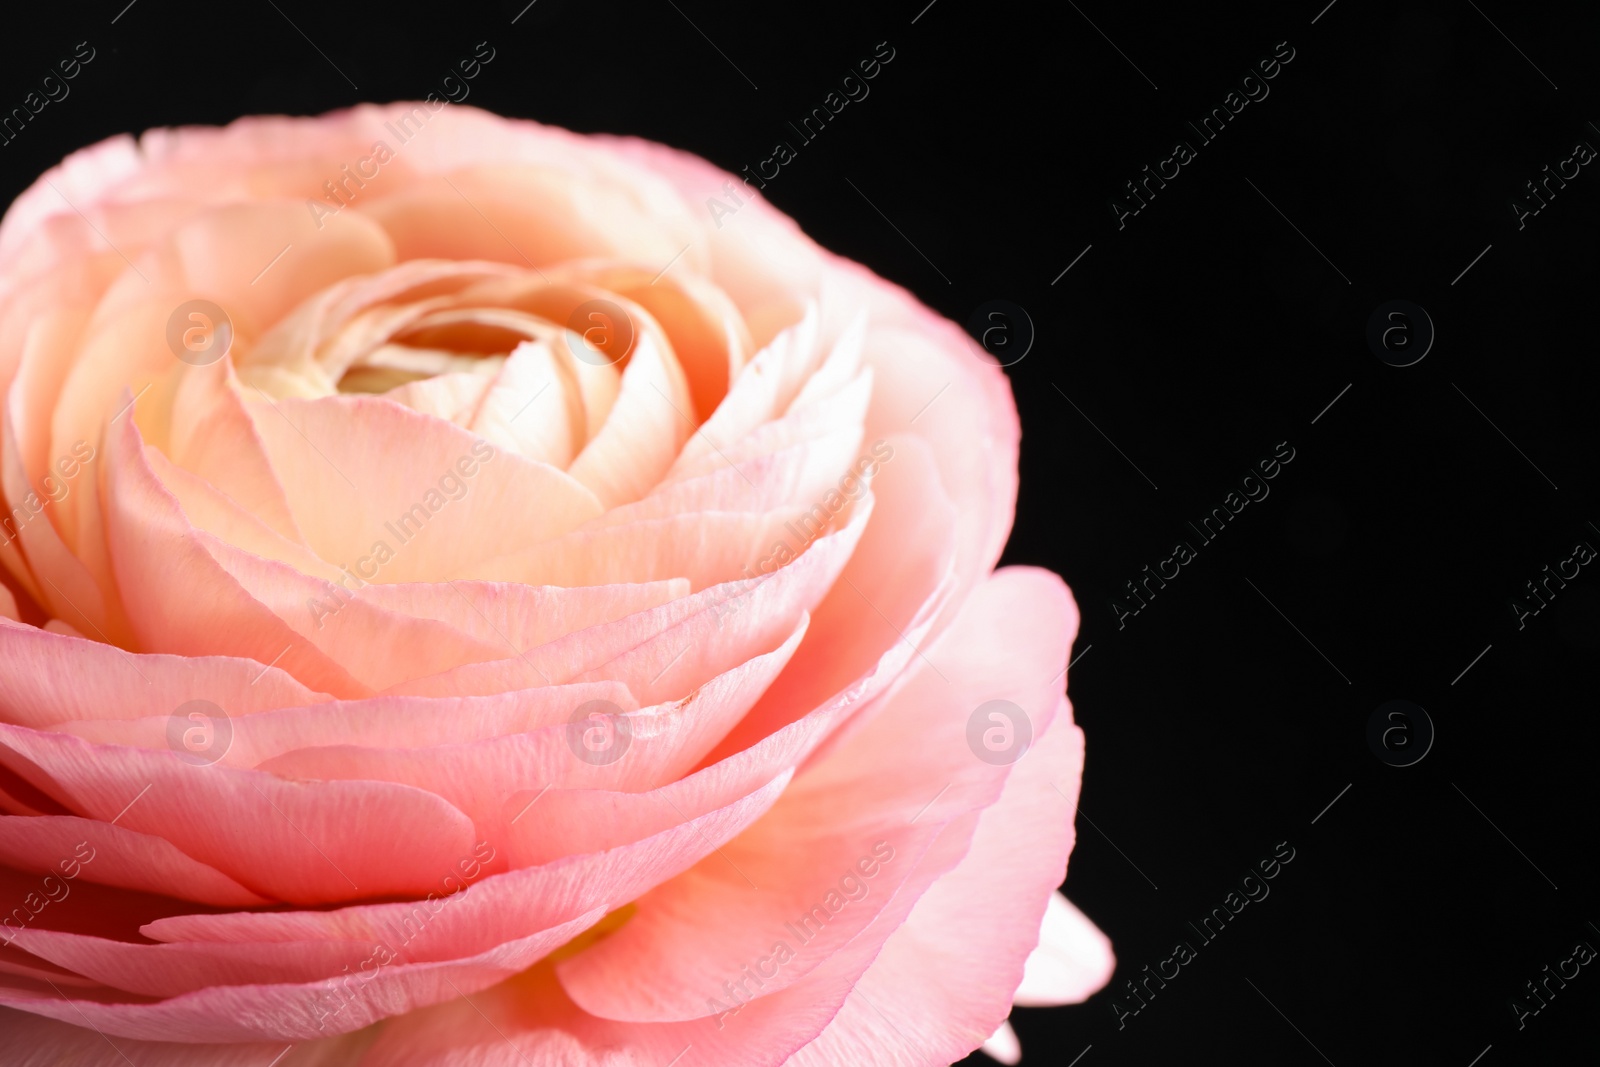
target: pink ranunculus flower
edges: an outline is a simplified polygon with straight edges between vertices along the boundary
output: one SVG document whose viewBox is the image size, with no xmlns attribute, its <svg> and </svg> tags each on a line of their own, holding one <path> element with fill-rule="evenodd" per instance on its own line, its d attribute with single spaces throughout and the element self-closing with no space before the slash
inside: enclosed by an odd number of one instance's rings
<svg viewBox="0 0 1600 1067">
<path fill-rule="evenodd" d="M 0 603 L 0 1037 L 6 1063 L 413 1067 L 949 1063 L 982 1044 L 1008 1056 L 1010 1006 L 1080 1001 L 1109 977 L 1109 943 L 1056 890 L 1070 853 L 1083 750 L 1061 681 L 1078 616 L 1061 580 L 1033 568 L 993 569 L 1013 519 L 1019 427 L 1006 377 L 954 326 L 866 270 L 820 249 L 745 184 L 696 158 L 634 139 L 590 137 L 434 102 L 120 136 L 72 156 L 19 197 L 0 224 L 0 467 L 5 506 Z"/>
</svg>

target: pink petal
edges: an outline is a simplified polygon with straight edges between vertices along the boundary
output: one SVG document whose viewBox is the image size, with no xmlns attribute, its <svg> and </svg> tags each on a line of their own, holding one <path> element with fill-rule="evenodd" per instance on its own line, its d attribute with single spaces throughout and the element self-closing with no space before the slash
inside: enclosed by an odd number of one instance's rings
<svg viewBox="0 0 1600 1067">
<path fill-rule="evenodd" d="M 794 630 L 802 613 L 811 611 L 846 564 L 872 514 L 873 502 L 869 494 L 853 506 L 841 528 L 813 543 L 795 559 L 772 572 L 750 576 L 711 587 L 646 612 L 566 636 L 511 659 L 471 665 L 403 687 L 403 691 L 428 694 L 493 692 L 543 681 L 612 680 L 624 682 L 642 702 L 653 703 L 681 695 L 753 653 L 768 651 Z M 680 527 L 687 538 L 691 525 Z"/>
<path fill-rule="evenodd" d="M 357 1030 L 380 1020 L 476 992 L 525 969 L 599 920 L 604 914 L 598 908 L 571 921 L 458 961 L 371 965 L 373 948 L 358 972 L 311 983 L 210 986 L 154 1003 L 113 1000 L 81 994 L 69 1001 L 54 990 L 0 987 L 0 1005 L 17 1007 L 63 1021 L 84 1024 L 112 1035 L 147 1040 L 176 1037 L 196 1042 L 275 1040 L 297 1041 Z"/>
<path fill-rule="evenodd" d="M 464 815 L 436 796 L 404 786 L 373 782 L 288 782 L 267 774 L 218 766 L 192 766 L 173 752 L 93 745 L 69 736 L 0 725 L 0 761 L 35 787 L 76 812 L 169 840 L 187 855 L 219 870 L 261 896 L 304 903 L 426 893 L 472 849 L 472 824 Z M 407 827 L 403 839 L 391 834 L 395 825 Z"/>
<path fill-rule="evenodd" d="M 456 896 L 419 931 L 412 915 L 416 902 L 359 904 L 328 910 L 192 914 L 155 919 L 140 928 L 144 936 L 163 941 L 249 942 L 323 940 L 349 940 L 404 945 L 409 959 L 459 959 L 569 921 L 598 906 L 609 912 L 629 903 L 648 888 L 675 876 L 724 844 L 770 808 L 790 779 L 786 773 L 722 808 L 682 822 L 647 839 L 604 852 L 565 857 L 553 863 L 487 876 Z M 452 871 L 455 860 L 437 870 Z"/>
<path fill-rule="evenodd" d="M 18 1056 L 17 1067 L 38 1067 L 68 1063 L 78 1067 L 270 1067 L 342 1067 L 360 1054 L 369 1037 L 360 1033 L 297 1044 L 291 1048 L 284 1042 L 225 1044 L 189 1044 L 174 1042 L 142 1041 L 120 1038 L 113 1042 L 93 1030 L 42 1016 L 0 1007 L 0 1031 L 5 1033 L 9 1049 Z"/>
<path fill-rule="evenodd" d="M 424 749 L 435 746 L 458 745 L 528 731 L 566 721 L 574 708 L 593 700 L 605 700 L 628 712 L 638 708 L 625 686 L 617 683 L 583 683 L 563 686 L 549 686 L 478 696 L 440 698 L 386 695 L 355 701 L 332 701 L 302 706 L 271 707 L 259 711 L 223 701 L 221 709 L 230 716 L 231 742 L 216 762 L 232 767 L 253 768 L 287 752 L 326 746 L 354 745 Z M 171 713 L 135 719 L 74 721 L 61 724 L 55 729 L 95 742 L 160 750 L 167 746 Z"/>
<path fill-rule="evenodd" d="M 137 892 L 169 895 L 221 907 L 245 907 L 269 902 L 224 874 L 184 854 L 163 837 L 141 833 L 103 822 L 71 816 L 45 816 L 31 817 L 0 817 L 0 863 L 19 869 L 58 877 L 70 871 L 87 881 Z"/>
<path fill-rule="evenodd" d="M 900 676 L 904 666 L 916 658 L 949 594 L 947 581 L 953 558 L 953 518 L 926 448 L 914 439 L 900 438 L 889 444 L 895 450 L 873 479 L 873 517 L 839 579 L 813 613 L 812 626 L 792 665 L 708 759 L 718 759 L 749 745 L 845 692 L 852 708 L 859 707 Z"/>
<path fill-rule="evenodd" d="M 827 355 L 847 362 L 860 354 L 845 347 L 829 354 L 820 348 L 817 335 L 818 320 L 813 310 L 758 352 L 734 381 L 725 397 L 694 438 L 688 441 L 673 466 L 673 478 L 716 455 L 718 449 L 732 446 L 781 414 L 799 390 L 807 374 Z"/>
<path fill-rule="evenodd" d="M 233 714 L 244 714 L 287 705 L 310 705 L 323 698 L 277 668 L 250 659 L 132 654 L 101 642 L 59 636 L 31 627 L 0 622 L 0 674 L 7 682 L 0 694 L 0 721 L 40 729 L 50 729 L 71 721 L 107 717 L 134 719 L 159 716 L 164 721 L 180 705 L 194 699 L 209 699 Z"/>
<path fill-rule="evenodd" d="M 994 802 L 1008 769 L 975 759 L 966 740 L 969 717 L 984 702 L 1004 698 L 1023 708 L 1035 730 L 1043 734 L 1057 709 L 1059 671 L 1077 619 L 1059 579 L 1040 571 L 1013 569 L 1000 572 L 977 594 L 952 629 L 864 727 L 825 758 L 812 763 L 768 816 L 718 854 L 636 902 L 639 912 L 626 927 L 558 968 L 568 994 L 588 1013 L 633 1022 L 683 1021 L 704 1015 L 705 1001 L 782 938 L 795 946 L 794 955 L 761 985 L 765 996 L 801 980 L 870 923 L 917 866 L 919 858 L 949 822 Z M 807 916 L 817 916 L 815 932 L 803 924 Z"/>
<path fill-rule="evenodd" d="M 956 326 L 900 295 L 915 307 L 914 327 L 895 329 L 874 326 L 865 342 L 866 362 L 874 371 L 873 406 L 866 425 L 868 439 L 904 432 L 917 434 L 933 451 L 945 492 L 956 508 L 958 567 L 965 587 L 981 581 L 998 558 L 1008 536 L 1016 501 L 1019 425 L 1006 375 Z M 865 269 L 849 263 L 848 269 L 860 275 Z"/>
<path fill-rule="evenodd" d="M 690 1022 L 645 1024 L 617 1022 L 586 1015 L 566 998 L 549 965 L 543 965 L 463 1001 L 447 1003 L 389 1022 L 360 1067 L 614 1067 L 619 1061 L 666 1065 L 693 1047 L 698 1063 L 721 1067 L 780 1062 L 824 1030 L 880 949 L 883 937 L 900 925 L 937 870 L 953 865 L 966 848 L 977 817 L 969 815 L 945 828 L 929 855 L 932 863 L 916 875 L 916 885 L 897 895 L 864 935 L 848 943 L 809 978 L 789 989 L 745 1001 L 707 1003 L 708 1015 Z M 841 1062 L 872 1062 L 870 1049 L 859 1057 Z"/>
<path fill-rule="evenodd" d="M 1015 768 L 998 803 L 984 812 L 965 858 L 921 898 L 906 923 L 892 934 L 826 1031 L 787 1062 L 796 1067 L 814 1067 L 856 1061 L 865 1053 L 878 1062 L 945 1064 L 961 1059 L 991 1036 L 1010 1011 L 1010 991 L 1021 979 L 1025 957 L 1036 942 L 1039 920 L 1073 843 L 1072 820 L 1082 762 L 1082 733 L 1070 722 L 1064 697 L 1060 716 Z"/>
<path fill-rule="evenodd" d="M 483 839 L 501 842 L 514 866 L 612 847 L 638 839 L 746 795 L 783 770 L 774 767 L 759 781 L 747 781 L 708 797 L 704 791 L 668 788 L 668 800 L 651 793 L 659 782 L 674 782 L 752 702 L 788 660 L 803 628 L 772 652 L 746 660 L 700 689 L 689 713 L 687 700 L 674 707 L 652 708 L 624 716 L 632 732 L 622 760 L 595 767 L 573 757 L 570 712 L 555 723 L 528 731 L 462 744 L 430 747 L 376 748 L 366 739 L 342 746 L 298 749 L 269 760 L 260 769 L 295 779 L 386 781 L 407 784 L 442 797 L 474 820 Z M 536 802 L 542 805 L 524 822 L 519 817 Z"/>
</svg>

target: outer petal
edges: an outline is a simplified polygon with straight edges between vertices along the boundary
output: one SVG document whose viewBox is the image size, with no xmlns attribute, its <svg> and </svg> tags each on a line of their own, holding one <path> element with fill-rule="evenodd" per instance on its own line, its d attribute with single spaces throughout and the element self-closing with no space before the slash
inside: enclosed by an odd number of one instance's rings
<svg viewBox="0 0 1600 1067">
<path fill-rule="evenodd" d="M 962 1058 L 991 1036 L 1010 1011 L 1011 992 L 1021 980 L 1025 959 L 1037 941 L 1039 921 L 1052 890 L 1061 879 L 1075 838 L 1073 822 L 1083 759 L 1083 733 L 1071 723 L 1065 697 L 1061 716 L 1015 767 L 999 802 L 983 813 L 966 857 L 919 901 L 905 925 L 893 933 L 826 1031 L 787 1062 L 797 1067 L 866 1062 L 884 1065 L 946 1065 Z"/>
<path fill-rule="evenodd" d="M 1038 1007 L 1080 1003 L 1104 986 L 1110 979 L 1116 963 L 1109 939 L 1080 911 L 1058 891 L 1052 895 L 1043 920 L 1039 943 L 1027 959 L 1022 982 L 1012 999 L 1017 1006 Z"/>
<path fill-rule="evenodd" d="M 622 930 L 559 968 L 567 993 L 589 1013 L 630 1021 L 686 1020 L 704 1015 L 706 1003 L 751 966 L 763 973 L 776 939 L 791 945 L 793 957 L 760 978 L 763 996 L 803 979 L 876 917 L 947 823 L 995 801 L 1009 769 L 978 760 L 968 748 L 967 727 L 972 711 L 991 699 L 1008 699 L 1020 705 L 1041 734 L 1058 708 L 1060 671 L 1077 617 L 1058 579 L 1041 571 L 1014 568 L 996 574 L 959 616 L 957 624 L 859 732 L 804 772 L 773 811 L 719 854 L 638 901 L 639 914 Z"/>
<path fill-rule="evenodd" d="M 209 699 L 236 715 L 286 706 L 310 705 L 327 698 L 305 687 L 280 669 L 250 659 L 206 656 L 136 655 L 103 643 L 51 633 L 34 627 L 0 621 L 0 677 L 6 680 L 0 695 L 0 721 L 45 730 L 73 720 L 166 717 L 190 699 Z"/>
<path fill-rule="evenodd" d="M 361 1054 L 374 1035 L 370 1033 L 359 1033 L 287 1046 L 286 1042 L 257 1042 L 237 1044 L 189 1044 L 109 1038 L 93 1030 L 33 1014 L 0 1007 L 0 1031 L 5 1037 L 9 1067 L 156 1067 L 345 1067 Z"/>
<path fill-rule="evenodd" d="M 991 1058 L 1010 1067 L 1020 1062 L 1022 1053 L 1020 1042 L 1008 1021 L 1001 1023 L 999 1028 L 982 1045 L 982 1051 Z"/>
<path fill-rule="evenodd" d="M 222 873 L 187 856 L 163 837 L 131 831 L 105 822 L 71 816 L 44 816 L 30 817 L 0 817 L 0 862 L 17 869 L 57 875 L 74 868 L 84 880 L 138 892 L 166 894 L 217 906 L 238 907 L 269 903 Z M 83 863 L 73 862 L 75 854 L 92 857 Z M 67 857 L 67 865 L 57 869 Z"/>
<path fill-rule="evenodd" d="M 261 896 L 306 903 L 392 895 L 426 894 L 473 849 L 472 824 L 462 813 L 437 796 L 406 786 L 375 782 L 286 781 L 269 774 L 217 766 L 195 767 L 172 752 L 92 745 L 67 735 L 0 726 L 0 763 L 61 804 L 90 817 L 168 839 L 185 853 L 229 875 Z M 396 824 L 407 827 L 403 839 L 390 832 Z"/>
</svg>

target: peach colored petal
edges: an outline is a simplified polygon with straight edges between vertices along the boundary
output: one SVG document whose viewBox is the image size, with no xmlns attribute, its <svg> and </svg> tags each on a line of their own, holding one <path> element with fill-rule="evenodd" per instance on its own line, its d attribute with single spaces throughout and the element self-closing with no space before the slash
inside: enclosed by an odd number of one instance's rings
<svg viewBox="0 0 1600 1067">
<path fill-rule="evenodd" d="M 109 541 L 119 589 L 125 600 L 142 605 L 132 624 L 143 646 L 189 656 L 219 655 L 240 656 L 279 666 L 318 691 L 339 695 L 362 695 L 369 689 L 259 601 L 220 567 L 202 538 L 184 518 L 176 500 L 159 483 L 145 461 L 135 425 L 127 421 L 107 438 L 107 463 L 116 465 L 121 474 L 108 482 Z M 335 618 L 350 614 L 342 609 Z"/>
<path fill-rule="evenodd" d="M 748 569 L 753 574 L 776 542 L 794 540 L 784 525 L 802 518 L 803 509 L 793 505 L 756 513 L 713 511 L 646 519 L 615 526 L 587 526 L 562 537 L 465 568 L 460 578 L 536 585 L 561 584 L 580 586 L 656 581 L 673 578 L 686 579 L 695 590 L 734 580 Z"/>
<path fill-rule="evenodd" d="M 473 637 L 439 621 L 386 610 L 365 599 L 349 595 L 349 585 L 314 579 L 292 567 L 249 554 L 204 532 L 195 532 L 194 538 L 217 566 L 216 574 L 231 578 L 250 598 L 250 609 L 265 608 L 289 626 L 293 633 L 351 674 L 363 686 L 379 691 L 467 664 L 494 661 L 508 652 L 502 643 Z M 170 610 L 177 614 L 182 605 L 174 602 Z"/>
<path fill-rule="evenodd" d="M 24 470 L 12 421 L 6 418 L 0 429 L 0 484 L 10 508 L 11 529 L 4 531 L 5 544 L 0 550 L 0 559 L 21 581 L 26 591 L 54 616 L 69 616 L 79 621 L 85 629 L 108 641 L 126 636 L 114 605 L 108 602 L 108 592 L 81 558 L 74 556 L 55 525 L 60 516 L 60 504 L 45 505 Z M 78 485 L 77 497 L 92 495 L 92 483 Z M 19 507 L 27 517 L 18 527 Z M 60 503 L 75 499 L 70 492 Z"/>
<path fill-rule="evenodd" d="M 401 192 L 357 203 L 357 209 L 386 228 L 401 259 L 491 260 L 539 267 L 587 256 L 601 256 L 662 268 L 693 235 L 684 226 L 644 214 L 631 189 L 586 180 L 568 169 L 530 164 L 489 164 L 460 169 L 434 178 L 421 178 Z"/>
<path fill-rule="evenodd" d="M 281 473 L 294 517 L 321 558 L 347 566 L 373 553 L 376 542 L 387 544 L 394 557 L 380 568 L 383 582 L 436 581 L 459 576 L 463 565 L 501 555 L 521 545 L 558 537 L 601 513 L 601 504 L 570 476 L 547 465 L 499 452 L 460 428 L 376 397 L 330 397 L 317 400 L 247 401 L 276 469 Z M 523 518 L 516 524 L 500 521 L 507 510 Z"/>
<path fill-rule="evenodd" d="M 674 465 L 673 475 L 716 453 L 717 449 L 730 446 L 782 412 L 797 393 L 805 375 L 820 357 L 817 335 L 818 319 L 814 308 L 809 308 L 804 318 L 781 333 L 756 354 L 734 382 L 718 408 L 685 446 Z"/>
<path fill-rule="evenodd" d="M 607 508 L 641 498 L 664 475 L 695 426 L 687 382 L 675 357 L 654 339 L 649 332 L 641 331 L 623 372 L 618 396 L 599 431 L 592 437 L 570 466 L 570 475 L 592 490 Z"/>
<path fill-rule="evenodd" d="M 721 198 L 724 185 L 729 183 L 745 202 L 736 216 L 704 233 L 710 257 L 708 274 L 744 311 L 757 346 L 765 345 L 782 326 L 794 321 L 800 308 L 795 294 L 816 293 L 823 267 L 821 250 L 801 232 L 793 220 L 774 209 L 739 178 L 689 154 L 661 145 L 632 138 L 609 138 L 602 141 L 624 159 L 642 164 L 671 184 L 685 200 L 698 205 L 711 195 Z"/>
<path fill-rule="evenodd" d="M 505 652 L 519 654 L 577 632 L 666 606 L 689 595 L 688 583 L 680 579 L 574 587 L 524 585 L 460 580 L 434 584 L 415 583 L 363 586 L 355 597 L 385 610 L 440 621 L 479 640 L 503 646 Z"/>
<path fill-rule="evenodd" d="M 803 514 L 814 514 L 829 490 L 839 490 L 842 481 L 845 495 L 858 495 L 866 481 L 851 468 L 860 455 L 860 426 L 846 425 L 834 431 L 798 441 L 736 462 L 720 461 L 706 473 L 664 483 L 641 500 L 613 509 L 588 527 L 616 526 L 644 520 L 709 512 L 761 512 L 805 507 Z M 819 510 L 829 511 L 824 503 Z"/>
<path fill-rule="evenodd" d="M 863 373 L 827 401 L 792 411 L 782 418 L 765 424 L 734 443 L 694 462 L 680 465 L 664 490 L 673 490 L 685 479 L 691 480 L 725 469 L 732 469 L 742 474 L 747 485 L 756 480 L 745 468 L 791 449 L 813 445 L 847 449 L 846 456 L 832 466 L 825 482 L 804 488 L 789 499 L 797 503 L 815 505 L 828 489 L 835 488 L 847 474 L 860 475 L 850 470 L 852 461 L 858 458 L 864 433 L 863 423 L 872 389 L 871 374 Z"/>
<path fill-rule="evenodd" d="M 321 559 L 300 540 L 287 537 L 263 521 L 253 512 L 203 478 L 173 463 L 154 447 L 146 444 L 143 457 L 155 479 L 172 498 L 189 524 L 214 539 L 261 558 L 285 564 L 325 584 L 339 581 L 345 576 L 338 567 Z"/>
<path fill-rule="evenodd" d="M 278 202 L 220 207 L 203 214 L 169 235 L 165 243 L 143 258 L 142 277 L 131 265 L 104 296 L 89 327 L 89 340 L 68 377 L 52 421 L 52 450 L 58 454 L 78 439 L 95 440 L 100 422 L 111 417 L 121 403 L 114 398 L 128 385 L 138 386 L 174 364 L 175 355 L 166 345 L 166 325 L 173 310 L 185 300 L 202 296 L 220 305 L 232 319 L 237 344 L 245 345 L 299 302 L 340 277 L 387 267 L 393 253 L 380 229 L 353 216 L 340 216 L 319 232 L 300 202 Z M 252 280 L 287 246 L 291 249 L 253 285 Z"/>
<path fill-rule="evenodd" d="M 307 298 L 346 276 L 377 271 L 395 262 L 395 251 L 382 229 L 354 212 L 322 220 L 314 219 L 300 199 L 269 199 L 221 204 L 207 208 L 168 233 L 114 282 L 96 311 L 95 325 L 102 325 L 127 309 L 155 299 L 164 301 L 168 312 L 176 303 L 165 298 L 201 296 L 219 303 L 229 315 L 240 337 L 256 338 Z"/>
<path fill-rule="evenodd" d="M 282 484 L 245 405 L 245 398 L 229 359 L 206 367 L 186 368 L 174 402 L 166 439 L 151 442 L 164 449 L 171 460 L 215 487 L 283 537 L 304 544 L 304 538 L 294 520 Z"/>
<path fill-rule="evenodd" d="M 872 513 L 870 494 L 857 503 L 842 528 L 814 542 L 797 559 L 779 570 L 709 587 L 656 609 L 547 643 L 514 659 L 471 665 L 402 688 L 423 693 L 482 692 L 548 681 L 609 679 L 625 682 L 641 701 L 650 702 L 684 694 L 695 685 L 738 662 L 739 656 L 769 650 L 797 624 L 800 614 L 810 612 L 846 564 Z"/>
<path fill-rule="evenodd" d="M 725 292 L 698 274 L 670 272 L 653 277 L 644 269 L 604 265 L 557 271 L 555 275 L 585 282 L 624 297 L 638 304 L 661 324 L 688 379 L 696 422 L 702 422 L 714 411 L 748 358 L 753 346 L 739 310 Z"/>
<path fill-rule="evenodd" d="M 565 469 L 588 438 L 588 425 L 582 398 L 566 387 L 561 362 L 548 345 L 524 341 L 511 352 L 498 375 L 490 382 L 468 428 L 500 447 L 529 459 Z"/>
<path fill-rule="evenodd" d="M 521 278 L 521 273 L 501 264 L 417 260 L 402 262 L 373 274 L 359 274 L 343 279 L 311 297 L 235 358 L 240 377 L 250 387 L 262 389 L 275 398 L 294 396 L 312 398 L 333 395 L 346 371 L 356 362 L 437 309 L 450 306 L 464 292 L 489 279 Z"/>
</svg>

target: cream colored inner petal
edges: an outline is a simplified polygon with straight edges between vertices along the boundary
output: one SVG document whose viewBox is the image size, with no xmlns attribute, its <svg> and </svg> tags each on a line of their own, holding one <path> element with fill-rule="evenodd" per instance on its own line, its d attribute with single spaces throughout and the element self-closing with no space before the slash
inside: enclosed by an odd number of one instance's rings
<svg viewBox="0 0 1600 1067">
<path fill-rule="evenodd" d="M 492 378 L 506 361 L 504 356 L 466 356 L 439 349 L 420 349 L 394 344 L 385 344 L 357 360 L 345 373 L 337 385 L 340 393 L 384 393 L 403 385 L 441 375 L 456 373 Z"/>
<path fill-rule="evenodd" d="M 701 407 L 726 390 L 729 352 L 715 330 L 695 332 L 673 318 L 682 337 L 676 339 L 644 306 L 609 288 L 480 265 L 413 262 L 377 276 L 349 280 L 306 303 L 255 345 L 241 346 L 234 359 L 240 382 L 273 398 L 372 395 L 468 429 L 517 454 L 564 469 L 585 462 L 618 500 L 638 497 L 664 472 L 694 426 L 697 405 L 673 342 L 681 339 L 701 363 L 716 363 L 721 378 L 702 385 Z M 629 329 L 605 337 L 626 340 L 618 353 L 596 349 L 576 324 L 596 318 L 592 304 L 622 316 Z M 613 410 L 628 400 L 623 426 L 610 426 Z M 656 369 L 649 373 L 633 365 L 641 357 Z"/>
</svg>

